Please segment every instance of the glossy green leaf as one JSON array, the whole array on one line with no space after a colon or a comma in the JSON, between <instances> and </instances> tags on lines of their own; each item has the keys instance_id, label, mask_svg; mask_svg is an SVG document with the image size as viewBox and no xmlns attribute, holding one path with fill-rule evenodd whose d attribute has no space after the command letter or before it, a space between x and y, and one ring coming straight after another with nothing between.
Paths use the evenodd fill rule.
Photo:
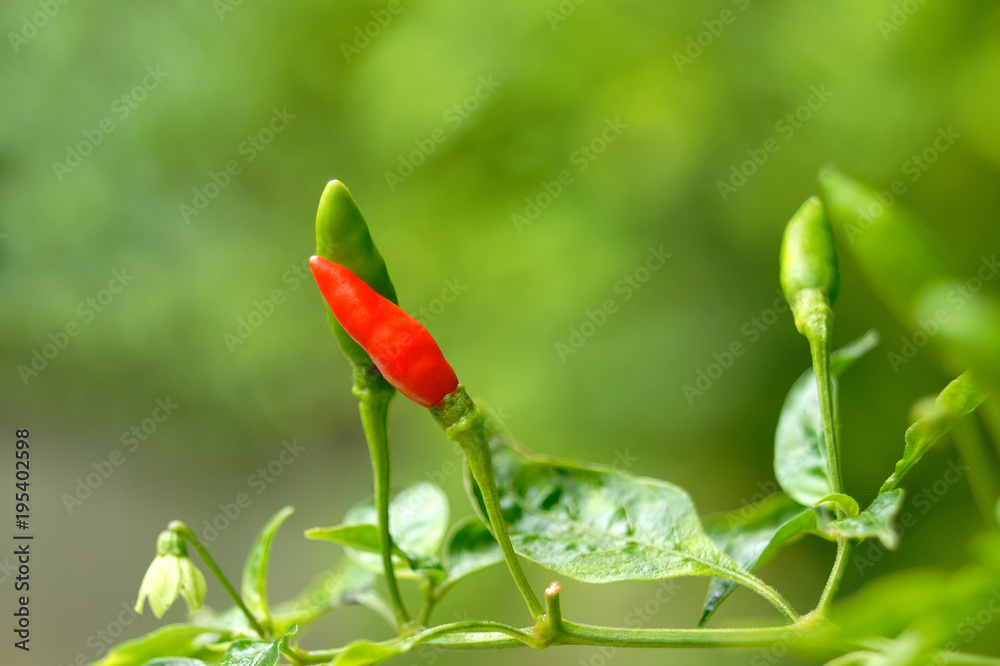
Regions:
<instances>
[{"instance_id":1,"label":"glossy green leaf","mask_svg":"<svg viewBox=\"0 0 1000 666\"><path fill-rule=\"evenodd\" d=\"M502 562L503 558L502 552L486 523L474 517L469 517L455 525L447 538L444 553L444 563L448 578L443 585L451 585L461 579Z\"/></svg>"},{"instance_id":2,"label":"glossy green leaf","mask_svg":"<svg viewBox=\"0 0 1000 666\"><path fill-rule=\"evenodd\" d=\"M559 460L517 451L505 444L500 436L491 436L493 462L500 499L514 548L521 555L559 573L583 582L600 583L627 580L657 580L679 576L708 575L746 581L750 576L714 544L705 533L689 495L681 488L661 480L633 476L610 467L569 460ZM486 515L477 490L472 491L480 512Z\"/></svg>"},{"instance_id":3,"label":"glossy green leaf","mask_svg":"<svg viewBox=\"0 0 1000 666\"><path fill-rule=\"evenodd\" d=\"M849 538L863 539L871 537L878 538L889 550L894 550L898 544L898 535L894 528L895 520L902 506L903 492L900 488L877 496L868 508L857 515L836 520L831 522L830 527L842 536Z\"/></svg>"},{"instance_id":4,"label":"glossy green leaf","mask_svg":"<svg viewBox=\"0 0 1000 666\"><path fill-rule=\"evenodd\" d=\"M822 419L818 388L814 373L811 369L801 375L789 392L783 405L776 430L774 467L778 483L787 494L801 504L809 506L815 504L833 492L828 470L826 451L823 439ZM830 369L833 377L838 377L879 342L877 332L870 331L863 336L835 352L831 356ZM835 407L837 385L835 381L834 386Z\"/></svg>"},{"instance_id":5,"label":"glossy green leaf","mask_svg":"<svg viewBox=\"0 0 1000 666\"><path fill-rule=\"evenodd\" d=\"M220 629L186 624L172 624L160 628L141 637L124 642L110 649L106 655L91 666L142 666L150 660L168 655L179 657L196 657L203 656L207 646L226 642L232 638L231 633Z\"/></svg>"},{"instance_id":6,"label":"glossy green leaf","mask_svg":"<svg viewBox=\"0 0 1000 666\"><path fill-rule=\"evenodd\" d=\"M265 627L270 621L270 611L267 599L267 568L271 547L275 534L285 520L293 513L294 509L290 506L286 506L275 514L258 534L252 545L244 566L242 578L242 597L247 606L256 617L263 620Z\"/></svg>"},{"instance_id":7,"label":"glossy green leaf","mask_svg":"<svg viewBox=\"0 0 1000 666\"><path fill-rule=\"evenodd\" d=\"M371 552L380 552L380 540L377 526L372 524L349 524L323 528L313 528L306 530L305 535L308 539L332 541L360 550Z\"/></svg>"},{"instance_id":8,"label":"glossy green leaf","mask_svg":"<svg viewBox=\"0 0 1000 666\"><path fill-rule=\"evenodd\" d=\"M402 489L390 502L390 531L396 550L405 557L394 557L398 577L417 578L423 573L436 572L440 575L440 564L437 555L447 531L449 511L447 497L439 487L430 482L419 482ZM331 528L317 528L309 532L318 535L324 530L330 530L329 535L336 536L342 527L354 525L368 526L355 531L346 530L339 536L350 535L358 539L358 546L346 548L349 556L360 565L377 573L383 572L382 560L377 552L371 552L371 527L378 521L373 501L369 500L352 507L346 514L342 525Z\"/></svg>"},{"instance_id":9,"label":"glossy green leaf","mask_svg":"<svg viewBox=\"0 0 1000 666\"><path fill-rule=\"evenodd\" d=\"M770 496L758 503L724 514L712 516L705 519L706 532L713 542L743 568L749 571L771 558L781 547L794 541L805 534L817 531L817 514L812 508L804 507L781 493ZM704 605L704 612L699 624L704 624L719 606L736 589L736 583L726 579L712 578Z\"/></svg>"},{"instance_id":10,"label":"glossy green leaf","mask_svg":"<svg viewBox=\"0 0 1000 666\"><path fill-rule=\"evenodd\" d=\"M220 662L220 666L274 666L278 661L280 654L278 642L265 642L245 640L233 642Z\"/></svg>"},{"instance_id":11,"label":"glossy green leaf","mask_svg":"<svg viewBox=\"0 0 1000 666\"><path fill-rule=\"evenodd\" d=\"M914 422L907 430L904 437L905 445L903 457L897 463L894 471L880 489L880 493L885 493L895 488L904 476L940 438L948 432L957 422L970 413L985 399L986 395L976 384L969 373L964 373L947 385L935 399L933 406L927 415Z\"/></svg>"},{"instance_id":12,"label":"glossy green leaf","mask_svg":"<svg viewBox=\"0 0 1000 666\"><path fill-rule=\"evenodd\" d=\"M846 516L856 516L860 511L860 507L855 499L845 494L839 494L835 493L822 498L816 502L816 506L821 506L825 504L832 504L841 508Z\"/></svg>"},{"instance_id":13,"label":"glossy green leaf","mask_svg":"<svg viewBox=\"0 0 1000 666\"><path fill-rule=\"evenodd\" d=\"M372 666L383 662L407 651L403 646L384 646L369 641L361 640L349 644L344 652L333 662L333 666Z\"/></svg>"},{"instance_id":14,"label":"glossy green leaf","mask_svg":"<svg viewBox=\"0 0 1000 666\"><path fill-rule=\"evenodd\" d=\"M307 623L341 606L359 603L367 595L371 595L374 585L375 574L348 559L338 566L319 575L301 592L292 600L278 605L273 610L273 621L276 631L283 631L293 623Z\"/></svg>"}]
</instances>

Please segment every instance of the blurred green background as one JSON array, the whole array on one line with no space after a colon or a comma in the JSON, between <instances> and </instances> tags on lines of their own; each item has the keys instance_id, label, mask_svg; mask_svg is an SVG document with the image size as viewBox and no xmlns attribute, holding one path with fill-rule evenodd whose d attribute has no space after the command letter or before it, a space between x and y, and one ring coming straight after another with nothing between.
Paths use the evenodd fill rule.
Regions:
<instances>
[{"instance_id":1,"label":"blurred green background","mask_svg":"<svg viewBox=\"0 0 1000 666\"><path fill-rule=\"evenodd\" d=\"M334 545L304 541L303 528L331 524L371 490L367 459L346 363L326 328L324 307L305 270L318 197L329 178L346 182L365 213L407 310L425 320L469 390L499 411L515 436L534 450L609 463L628 458L632 470L684 484L703 513L736 508L775 488L770 460L774 425L786 390L809 361L788 314L775 314L778 245L784 222L815 188L815 172L829 161L883 189L900 180L902 204L924 219L959 274L971 276L997 250L1000 201L1000 11L994 2L674 2L336 3L302 0L261 5L234 0L126 3L11 0L0 11L7 44L0 48L0 262L3 470L12 469L14 428L30 428L32 447L32 652L26 656L4 641L3 662L63 666L103 655L110 636L134 637L161 624L150 616L119 625L151 557L157 532L176 517L202 532L243 491L253 500L210 545L225 569L237 575L249 542L268 516L287 503L297 507L274 548L272 599L287 598L341 554ZM842 383L846 490L866 502L901 452L909 405L947 382L929 349L894 369L888 360L907 334L877 302L845 252L835 345L877 327L884 343ZM846 593L881 573L909 566L957 567L966 557L965 542L983 527L965 484L946 488L903 536L902 549L849 574ZM574 620L617 623L644 606L643 626L692 626L707 582L685 579L678 594L655 604L656 585L589 586L565 581L564 608ZM421 408L399 399L392 416L396 482L442 480L457 518L470 513L458 474L439 473L460 458ZM477 656L485 663L727 663L764 657L767 663L812 663L793 655L714 651L608 653L571 648ZM830 544L807 539L761 571L801 609L812 606L834 555ZM489 616L521 622L521 600L499 567L458 588L437 618ZM385 635L380 620L364 609L344 609L318 625L304 645ZM914 493L933 487L955 452L938 447L904 484ZM742 590L717 615L718 626L774 611ZM700 396L685 392L735 341L746 347ZM398 662L463 664L467 654L406 656ZM985 631L963 649L996 653L1000 632ZM289 464L272 464L292 440L305 449ZM671 255L645 274L651 248ZM220 587L210 584L209 605L226 605ZM157 399L177 406L158 424ZM539 590L553 576L530 568ZM280 469L261 489L255 473ZM2 574L5 601L14 596L9 575Z\"/></svg>"}]
</instances>

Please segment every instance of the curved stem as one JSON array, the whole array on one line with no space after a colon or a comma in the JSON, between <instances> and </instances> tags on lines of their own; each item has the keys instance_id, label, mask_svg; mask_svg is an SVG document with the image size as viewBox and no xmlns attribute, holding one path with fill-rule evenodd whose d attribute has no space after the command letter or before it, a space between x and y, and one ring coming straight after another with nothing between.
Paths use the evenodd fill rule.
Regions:
<instances>
[{"instance_id":1,"label":"curved stem","mask_svg":"<svg viewBox=\"0 0 1000 666\"><path fill-rule=\"evenodd\" d=\"M245 604L236 590L194 533L183 521L172 521L167 528L185 539L197 553L244 615L253 629L262 638L268 637L268 633Z\"/></svg>"},{"instance_id":2,"label":"curved stem","mask_svg":"<svg viewBox=\"0 0 1000 666\"><path fill-rule=\"evenodd\" d=\"M492 456L485 428L485 417L482 411L471 398L463 386L459 386L438 404L429 409L432 416L444 430L448 438L460 445L465 455L474 479L480 491L494 537L498 542L509 570L530 611L533 620L537 620L544 610L525 575L511 543L501 507L492 464Z\"/></svg>"},{"instance_id":3,"label":"curved stem","mask_svg":"<svg viewBox=\"0 0 1000 666\"><path fill-rule=\"evenodd\" d=\"M491 455L482 426L476 429L464 431L468 435L462 439L469 440L468 444L460 441L467 456L474 479L480 489L494 535L500 547L509 570L534 619L543 614L544 610L525 575L511 543L501 508L493 471Z\"/></svg>"},{"instance_id":4,"label":"curved stem","mask_svg":"<svg viewBox=\"0 0 1000 666\"><path fill-rule=\"evenodd\" d=\"M392 560L392 539L390 534L389 513L391 486L391 471L387 421L390 402L395 393L384 391L359 389L356 382L355 392L359 399L359 409L363 427L370 452L373 471L375 505L378 518L379 543L385 577L394 608L397 624L401 627L409 622L410 618L400 594Z\"/></svg>"},{"instance_id":5,"label":"curved stem","mask_svg":"<svg viewBox=\"0 0 1000 666\"><path fill-rule=\"evenodd\" d=\"M839 538L837 542L837 555L829 577L823 590L816 609L821 613L825 613L832 602L839 589L856 546L855 542L849 539Z\"/></svg>"},{"instance_id":6,"label":"curved stem","mask_svg":"<svg viewBox=\"0 0 1000 666\"><path fill-rule=\"evenodd\" d=\"M726 575L732 578L742 585L750 589L768 601L788 619L792 622L797 621L800 616L783 597L779 592L752 574L744 574L735 575L735 571L727 571Z\"/></svg>"}]
</instances>

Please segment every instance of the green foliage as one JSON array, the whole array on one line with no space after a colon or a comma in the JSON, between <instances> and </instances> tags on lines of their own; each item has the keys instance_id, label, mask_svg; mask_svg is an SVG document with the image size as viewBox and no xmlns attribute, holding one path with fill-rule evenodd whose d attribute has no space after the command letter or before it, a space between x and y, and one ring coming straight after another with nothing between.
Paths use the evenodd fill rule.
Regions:
<instances>
[{"instance_id":1,"label":"green foliage","mask_svg":"<svg viewBox=\"0 0 1000 666\"><path fill-rule=\"evenodd\" d=\"M441 587L449 585L471 575L502 562L503 556L499 546L485 523L474 517L470 517L454 525L446 540L443 558L447 578Z\"/></svg>"},{"instance_id":2,"label":"green foliage","mask_svg":"<svg viewBox=\"0 0 1000 666\"><path fill-rule=\"evenodd\" d=\"M781 547L793 542L806 534L819 532L817 511L803 506L785 495L779 493L771 496L758 503L729 513L708 517L705 522L706 532L719 548L747 571L752 571L775 555ZM721 603L736 589L736 582L720 578L713 578L710 583L700 624L705 624Z\"/></svg>"},{"instance_id":3,"label":"green foliage","mask_svg":"<svg viewBox=\"0 0 1000 666\"><path fill-rule=\"evenodd\" d=\"M942 659L945 663L1000 663L997 659L955 652L953 639L965 617L992 601L1000 587L1000 543L994 533L979 543L978 560L953 572L913 571L875 581L847 600L833 605L856 545L871 538L890 550L899 546L895 525L905 493L895 486L929 448L987 398L967 373L952 382L907 432L904 454L891 477L866 510L840 488L837 379L879 342L874 330L831 354L829 344L833 318L826 291L803 329L809 341L813 368L800 376L785 397L774 436L775 474L783 490L751 506L701 520L687 491L671 483L606 466L534 454L519 446L460 386L429 412L466 456L469 498L482 519L464 518L448 529L450 510L445 492L431 482L412 483L389 500L387 409L367 410L362 398L362 426L380 454L373 457L379 510L372 499L353 506L338 526L308 529L306 537L340 543L348 554L347 563L325 574L290 602L271 609L267 599L267 568L272 541L292 508L283 508L264 526L253 543L244 568L242 601L195 534L176 520L159 540L158 557L187 558L186 538L235 600L236 608L220 614L201 613L205 626L183 625L118 646L98 666L135 666L164 657L157 666L200 666L202 658L222 666L276 666L283 653L293 664L375 665L422 645L475 648L569 644L627 646L767 646L785 642L842 653L830 665L915 666ZM660 580L683 576L711 577L698 629L640 629L579 624L564 617L559 581L546 588L543 606L521 568L520 555L558 574L587 583ZM432 626L430 619L438 602L457 581L504 561L533 621L526 629L487 620L465 620ZM815 608L801 617L778 592L751 573L786 546L808 534L837 542L837 557ZM810 292L836 290L835 254L818 200L810 200L790 224L783 252L783 284ZM366 604L397 630L394 638L378 642L362 639L331 650L306 651L289 643L300 622L309 623L345 604ZM701 627L740 583L761 596L783 613L788 623L767 627L715 630ZM869 195L860 186L831 171L823 174L824 196L840 215ZM394 585L396 574L419 581L424 606L413 621ZM918 267L885 290L893 300L910 299L922 271ZM882 242L909 228L892 213L873 228ZM393 609L374 591L373 582L378 573L387 577ZM807 238L814 230L794 228L802 220L822 226L818 245ZM921 249L920 233L912 233L903 244ZM878 279L887 279L891 270L880 264L874 270ZM978 499L988 485L973 481L969 482ZM821 266L798 266L818 257Z\"/></svg>"},{"instance_id":4,"label":"green foliage","mask_svg":"<svg viewBox=\"0 0 1000 666\"><path fill-rule=\"evenodd\" d=\"M269 607L267 599L267 570L271 547L275 534L285 520L293 513L294 509L289 506L278 511L259 532L250 549L244 567L242 577L242 596L249 610L263 621L264 626L268 626L271 620Z\"/></svg>"},{"instance_id":5,"label":"green foliage","mask_svg":"<svg viewBox=\"0 0 1000 666\"><path fill-rule=\"evenodd\" d=\"M419 482L408 486L395 495L390 505L390 528L394 547L399 556L397 562L397 574L403 577L415 578L426 572L442 572L438 553L447 531L449 511L447 498L437 485L427 482ZM351 558L360 565L376 573L383 571L381 558L377 554L379 550L376 511L372 501L365 501L354 506L346 513L342 524L328 528L312 528L305 533L308 538L334 541L343 544Z\"/></svg>"},{"instance_id":6,"label":"green foliage","mask_svg":"<svg viewBox=\"0 0 1000 666\"><path fill-rule=\"evenodd\" d=\"M343 653L339 655L333 663L333 666L374 666L406 651L396 647L384 646L369 641L359 640L348 645Z\"/></svg>"},{"instance_id":7,"label":"green foliage","mask_svg":"<svg viewBox=\"0 0 1000 666\"><path fill-rule=\"evenodd\" d=\"M490 440L495 475L512 542L518 553L556 572L584 582L599 583L628 580L654 580L693 575L718 576L745 583L748 574L714 544L705 532L689 495L677 485L646 477L636 477L609 467L524 453L506 444L499 435Z\"/></svg>"},{"instance_id":8,"label":"green foliage","mask_svg":"<svg viewBox=\"0 0 1000 666\"><path fill-rule=\"evenodd\" d=\"M868 508L861 512L832 522L829 528L834 532L844 537L852 539L863 539L876 536L888 549L894 550L898 544L898 536L893 527L897 516L902 507L903 491L898 489L878 495Z\"/></svg>"},{"instance_id":9,"label":"green foliage","mask_svg":"<svg viewBox=\"0 0 1000 666\"><path fill-rule=\"evenodd\" d=\"M92 666L142 666L153 659L167 655L196 658L203 657L211 653L210 646L232 640L233 636L232 632L189 624L174 624L164 626L144 636L124 642L110 649L104 657Z\"/></svg>"},{"instance_id":10,"label":"green foliage","mask_svg":"<svg viewBox=\"0 0 1000 666\"><path fill-rule=\"evenodd\" d=\"M936 397L927 414L914 422L907 430L904 437L905 445L903 456L896 465L893 474L888 478L880 489L880 493L884 493L896 487L907 472L922 458L925 453L959 421L974 410L987 396L978 388L970 375L965 373L948 384Z\"/></svg>"},{"instance_id":11,"label":"green foliage","mask_svg":"<svg viewBox=\"0 0 1000 666\"><path fill-rule=\"evenodd\" d=\"M774 463L777 481L788 495L803 505L814 505L834 492L829 476L827 457L823 442L823 430L819 394L814 370L807 370L795 383L786 398L779 418L775 436ZM877 334L870 332L831 355L830 368L832 376L838 377L855 361L873 348L878 342Z\"/></svg>"}]
</instances>

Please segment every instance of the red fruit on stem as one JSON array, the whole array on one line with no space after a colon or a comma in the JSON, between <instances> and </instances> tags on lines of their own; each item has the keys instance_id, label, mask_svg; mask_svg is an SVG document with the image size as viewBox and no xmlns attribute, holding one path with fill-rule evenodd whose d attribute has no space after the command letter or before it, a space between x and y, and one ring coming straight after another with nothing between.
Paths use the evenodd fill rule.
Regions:
<instances>
[{"instance_id":1,"label":"red fruit on stem","mask_svg":"<svg viewBox=\"0 0 1000 666\"><path fill-rule=\"evenodd\" d=\"M341 326L368 354L385 379L407 397L423 407L430 407L439 403L458 386L458 379L431 335L422 324L391 301L383 297L347 268L318 256L310 258L310 266L321 292Z\"/></svg>"}]
</instances>

